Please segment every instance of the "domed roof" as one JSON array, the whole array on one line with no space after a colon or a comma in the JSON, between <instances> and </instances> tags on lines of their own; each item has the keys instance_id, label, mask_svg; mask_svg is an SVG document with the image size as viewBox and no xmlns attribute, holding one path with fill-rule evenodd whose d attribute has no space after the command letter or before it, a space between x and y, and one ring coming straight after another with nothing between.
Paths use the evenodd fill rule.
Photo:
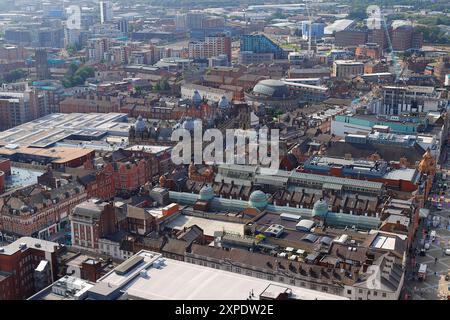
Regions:
<instances>
[{"instance_id":1,"label":"domed roof","mask_svg":"<svg viewBox=\"0 0 450 320\"><path fill-rule=\"evenodd\" d=\"M260 209L264 209L267 205L267 198L266 194L263 191L257 190L253 192L252 192L249 198L249 205L255 208Z\"/></svg>"},{"instance_id":2,"label":"domed roof","mask_svg":"<svg viewBox=\"0 0 450 320\"><path fill-rule=\"evenodd\" d=\"M324 216L327 214L328 210L328 205L326 201L327 200L321 199L314 203L312 214L314 216Z\"/></svg>"},{"instance_id":3,"label":"domed roof","mask_svg":"<svg viewBox=\"0 0 450 320\"><path fill-rule=\"evenodd\" d=\"M197 90L195 90L192 98L192 101L194 105L198 106L200 105L202 101L202 97L201 96Z\"/></svg>"},{"instance_id":4,"label":"domed roof","mask_svg":"<svg viewBox=\"0 0 450 320\"><path fill-rule=\"evenodd\" d=\"M253 93L259 95L268 96L266 97L284 98L290 95L289 89L285 83L279 80L270 79L266 79L258 82L253 89Z\"/></svg>"},{"instance_id":5,"label":"domed roof","mask_svg":"<svg viewBox=\"0 0 450 320\"><path fill-rule=\"evenodd\" d=\"M212 187L208 185L204 185L206 186L202 187L199 193L199 200L205 201L209 201L213 199L214 197L214 191Z\"/></svg>"},{"instance_id":6,"label":"domed roof","mask_svg":"<svg viewBox=\"0 0 450 320\"><path fill-rule=\"evenodd\" d=\"M229 107L229 103L228 99L224 96L223 95L218 104L219 109L220 108L224 108L224 109Z\"/></svg>"},{"instance_id":7,"label":"domed roof","mask_svg":"<svg viewBox=\"0 0 450 320\"><path fill-rule=\"evenodd\" d=\"M143 120L142 116L139 115L136 122L135 123L135 130L138 132L145 131L143 130L147 129L147 125L145 121Z\"/></svg>"}]
</instances>

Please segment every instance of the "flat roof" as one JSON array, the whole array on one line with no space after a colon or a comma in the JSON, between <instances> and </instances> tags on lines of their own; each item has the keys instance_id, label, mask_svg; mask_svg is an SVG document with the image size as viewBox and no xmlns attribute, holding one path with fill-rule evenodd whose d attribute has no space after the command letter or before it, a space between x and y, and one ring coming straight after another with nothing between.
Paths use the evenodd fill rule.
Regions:
<instances>
[{"instance_id":1,"label":"flat roof","mask_svg":"<svg viewBox=\"0 0 450 320\"><path fill-rule=\"evenodd\" d=\"M0 253L0 255L12 255L21 250L20 245L25 244L27 248L31 248L36 250L48 252L52 253L56 251L56 250L60 245L57 243L44 240L30 237L22 237L10 244L4 247L2 247L4 251Z\"/></svg>"},{"instance_id":2,"label":"flat roof","mask_svg":"<svg viewBox=\"0 0 450 320\"><path fill-rule=\"evenodd\" d=\"M86 148L66 147L55 147L47 149L40 148L24 147L19 147L15 149L1 148L0 146L0 156L11 156L15 154L22 154L30 156L47 158L54 159L51 163L59 164L63 164L82 157L86 156L95 151L95 149Z\"/></svg>"},{"instance_id":3,"label":"flat roof","mask_svg":"<svg viewBox=\"0 0 450 320\"><path fill-rule=\"evenodd\" d=\"M341 300L345 298L321 292L243 275L180 261L168 259L160 259L154 260L154 256L159 254L153 253L151 257L147 256L152 252L142 251L136 255L144 256L144 260L150 263L155 262L147 268L145 277L141 273L145 266L140 266L130 271L129 275L118 279L114 271L103 277L99 282L104 284L111 283L121 283L125 284L121 290L125 291L130 298L153 300L245 300L253 290L256 299L272 285L285 288L292 291L292 297L296 299L309 300Z\"/></svg>"},{"instance_id":4,"label":"flat roof","mask_svg":"<svg viewBox=\"0 0 450 320\"><path fill-rule=\"evenodd\" d=\"M219 231L227 231L233 233L244 234L244 224L224 221L203 218L185 215L181 215L175 219L167 224L166 223L166 227L177 230L183 230L184 228L188 228L194 225L196 225L202 229L205 235L214 236L214 232Z\"/></svg>"},{"instance_id":5,"label":"flat roof","mask_svg":"<svg viewBox=\"0 0 450 320\"><path fill-rule=\"evenodd\" d=\"M112 134L127 137L131 123L125 122L127 115L123 113L73 113L69 114L53 113L20 125L0 133L0 145L10 145L12 144L24 147L30 147L45 148L63 140L73 135L81 134L90 135Z\"/></svg>"}]
</instances>

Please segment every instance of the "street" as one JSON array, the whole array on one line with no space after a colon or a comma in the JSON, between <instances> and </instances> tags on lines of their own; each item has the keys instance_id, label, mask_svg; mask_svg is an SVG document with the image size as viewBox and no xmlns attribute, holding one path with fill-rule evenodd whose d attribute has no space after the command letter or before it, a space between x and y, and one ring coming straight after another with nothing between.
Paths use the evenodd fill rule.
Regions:
<instances>
[{"instance_id":1,"label":"street","mask_svg":"<svg viewBox=\"0 0 450 320\"><path fill-rule=\"evenodd\" d=\"M422 219L413 244L413 249L407 260L405 283L402 298L408 295L408 299L419 300L438 300L447 299L449 281L445 280L445 276L449 274L450 270L450 255L445 255L445 249L450 248L450 229L449 225L450 205L450 189L445 188L445 184L450 185L450 175L446 174L445 180L436 179L435 185L436 185L429 198L431 204L429 217ZM425 280L419 280L418 271L420 264L427 264L427 270ZM430 244L429 250L425 250L425 256L420 255L420 249L424 248L426 241ZM447 160L442 167L445 172L450 166L450 161ZM433 227L433 219L439 219L439 225ZM435 229L436 235L434 242L430 234ZM439 211L437 207L440 202L442 209Z\"/></svg>"}]
</instances>

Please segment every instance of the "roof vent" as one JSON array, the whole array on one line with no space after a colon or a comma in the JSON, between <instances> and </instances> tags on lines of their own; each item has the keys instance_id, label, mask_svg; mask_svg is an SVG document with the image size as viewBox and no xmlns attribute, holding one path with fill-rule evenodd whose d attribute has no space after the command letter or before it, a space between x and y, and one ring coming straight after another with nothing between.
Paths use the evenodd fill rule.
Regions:
<instances>
[{"instance_id":1,"label":"roof vent","mask_svg":"<svg viewBox=\"0 0 450 320\"><path fill-rule=\"evenodd\" d=\"M20 243L19 245L19 249L21 249L22 250L27 248L27 244L25 243Z\"/></svg>"},{"instance_id":2,"label":"roof vent","mask_svg":"<svg viewBox=\"0 0 450 320\"><path fill-rule=\"evenodd\" d=\"M39 243L35 243L35 247L37 248L41 248L41 244Z\"/></svg>"}]
</instances>

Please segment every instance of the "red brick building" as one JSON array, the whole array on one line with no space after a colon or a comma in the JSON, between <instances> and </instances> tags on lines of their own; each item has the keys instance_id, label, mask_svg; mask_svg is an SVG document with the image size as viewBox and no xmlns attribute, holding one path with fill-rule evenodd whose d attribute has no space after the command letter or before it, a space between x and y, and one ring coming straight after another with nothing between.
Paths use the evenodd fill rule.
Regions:
<instances>
[{"instance_id":1,"label":"red brick building","mask_svg":"<svg viewBox=\"0 0 450 320\"><path fill-rule=\"evenodd\" d=\"M43 284L50 284L56 280L57 273L57 256L62 248L56 243L28 237L23 237L5 247L0 248L0 300L18 300L27 298L43 288L39 287L38 277L40 276L37 268L42 261L48 262L48 267L50 271L50 277L44 280Z\"/></svg>"},{"instance_id":2,"label":"red brick building","mask_svg":"<svg viewBox=\"0 0 450 320\"><path fill-rule=\"evenodd\" d=\"M67 98L59 103L60 113L106 113L119 112L120 108L119 100L115 97L105 96L98 96L90 95L88 96L84 96L77 98L73 97Z\"/></svg>"},{"instance_id":3,"label":"red brick building","mask_svg":"<svg viewBox=\"0 0 450 320\"><path fill-rule=\"evenodd\" d=\"M71 210L78 204L86 200L87 196L85 188L79 182L71 182L49 190L47 187L37 184L3 195L0 199L0 230L7 233L22 236L33 236L37 238L47 239L51 235L58 232L64 225L67 221L68 216Z\"/></svg>"},{"instance_id":4,"label":"red brick building","mask_svg":"<svg viewBox=\"0 0 450 320\"><path fill-rule=\"evenodd\" d=\"M98 243L99 239L115 232L118 231L118 224L113 203L103 202L97 199L90 199L76 206L70 216L71 226L72 246L75 248L79 248L97 252L100 250Z\"/></svg>"}]
</instances>

